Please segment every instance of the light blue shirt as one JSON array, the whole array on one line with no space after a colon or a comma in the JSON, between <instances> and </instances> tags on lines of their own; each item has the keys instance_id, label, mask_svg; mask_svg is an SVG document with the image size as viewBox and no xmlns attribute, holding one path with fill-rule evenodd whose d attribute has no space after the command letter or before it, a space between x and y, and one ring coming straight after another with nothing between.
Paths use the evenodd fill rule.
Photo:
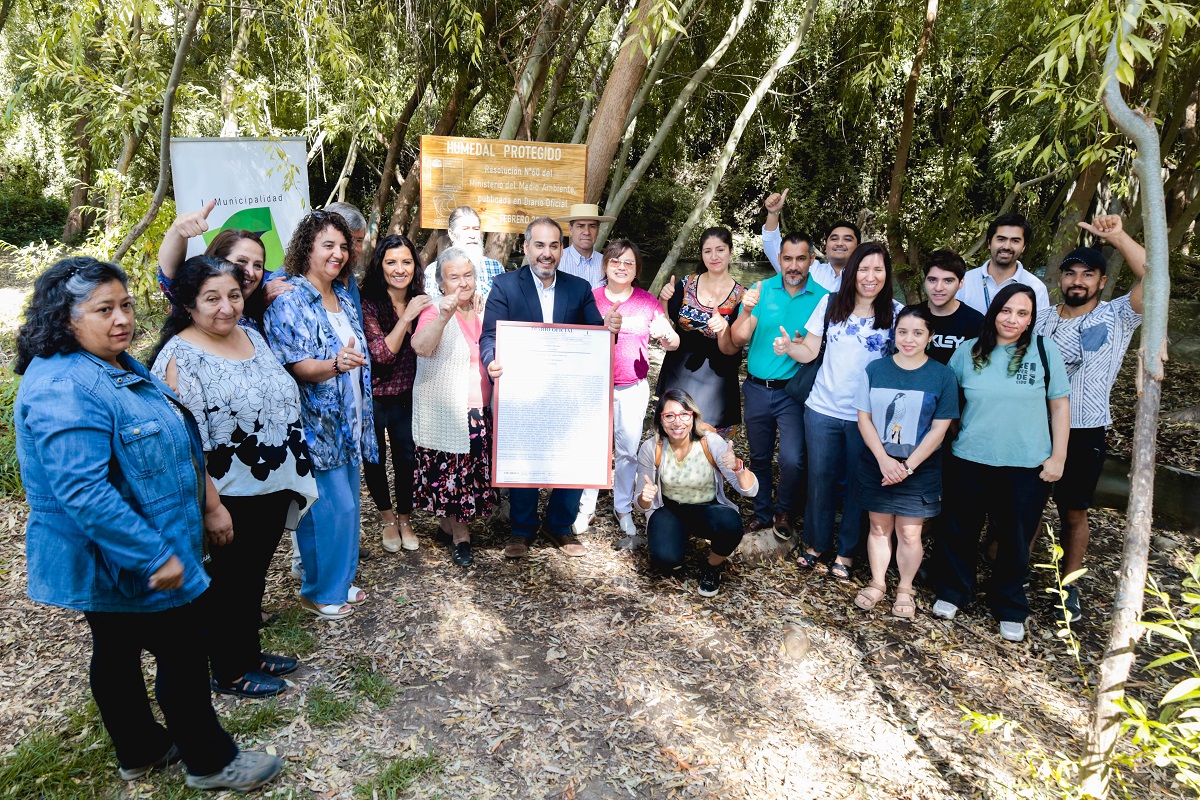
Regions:
<instances>
[{"instance_id":1,"label":"light blue shirt","mask_svg":"<svg viewBox=\"0 0 1200 800\"><path fill-rule=\"evenodd\" d=\"M569 274L579 277L587 281L593 290L607 283L603 267L602 252L594 250L591 256L586 258L572 245L566 248L563 252L558 269Z\"/></svg>"},{"instance_id":2,"label":"light blue shirt","mask_svg":"<svg viewBox=\"0 0 1200 800\"><path fill-rule=\"evenodd\" d=\"M990 303L1004 286L1014 283L1020 283L1033 289L1036 299L1036 309L1038 317L1042 317L1049 308L1049 296L1045 285L1039 277L1024 269L1020 262L1014 275L999 285L988 271L990 259L984 265L966 272L956 296L959 301L986 315Z\"/></svg>"}]
</instances>

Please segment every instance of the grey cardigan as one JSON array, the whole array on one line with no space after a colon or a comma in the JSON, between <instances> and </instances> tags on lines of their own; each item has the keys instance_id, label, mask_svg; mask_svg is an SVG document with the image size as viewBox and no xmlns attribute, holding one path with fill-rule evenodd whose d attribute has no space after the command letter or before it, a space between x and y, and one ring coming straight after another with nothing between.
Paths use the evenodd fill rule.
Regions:
<instances>
[{"instance_id":1,"label":"grey cardigan","mask_svg":"<svg viewBox=\"0 0 1200 800\"><path fill-rule=\"evenodd\" d=\"M736 474L721 464L721 457L730 447L717 433L707 432L705 436L709 446L709 450L718 467L713 470L713 476L717 502L736 510L737 506L726 497L723 484L727 480L734 489L744 496L751 497L755 496L759 490L758 478L748 490L742 490L738 483ZM635 505L646 477L650 477L658 487L658 492L653 501L650 509L645 510L647 521L654 512L663 505L661 480L655 462L655 452L660 438L657 434L644 441L639 450L634 492ZM664 442L664 451L669 447L669 443Z\"/></svg>"}]
</instances>

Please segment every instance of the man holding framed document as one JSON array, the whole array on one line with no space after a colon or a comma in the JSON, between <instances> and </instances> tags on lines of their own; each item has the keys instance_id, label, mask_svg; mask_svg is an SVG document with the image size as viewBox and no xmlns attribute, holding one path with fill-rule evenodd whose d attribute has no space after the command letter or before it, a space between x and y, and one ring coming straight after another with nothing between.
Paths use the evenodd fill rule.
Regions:
<instances>
[{"instance_id":1,"label":"man holding framed document","mask_svg":"<svg viewBox=\"0 0 1200 800\"><path fill-rule=\"evenodd\" d=\"M537 508L540 487L555 487L546 510L545 530L548 537L566 556L582 556L586 549L572 531L583 487L610 485L612 334L618 333L622 324L618 305L601 317L588 282L557 270L562 253L562 229L553 219L543 217L531 221L526 229L524 249L529 265L495 278L486 306L479 351L493 381L498 381L504 373L502 362L506 352L514 356L514 385L510 388L502 381L497 384L496 455L500 462L494 462L493 485L508 485L512 534L505 548L505 557L523 558L539 528ZM572 464L604 464L602 482L596 482L597 472L571 472ZM594 330L567 326L607 327L605 348L600 347ZM535 432L529 427L529 419L542 421ZM504 322L550 324L506 326ZM593 405L604 418L590 416ZM537 370L537 388L529 378ZM534 451L542 456L531 462Z\"/></svg>"}]
</instances>

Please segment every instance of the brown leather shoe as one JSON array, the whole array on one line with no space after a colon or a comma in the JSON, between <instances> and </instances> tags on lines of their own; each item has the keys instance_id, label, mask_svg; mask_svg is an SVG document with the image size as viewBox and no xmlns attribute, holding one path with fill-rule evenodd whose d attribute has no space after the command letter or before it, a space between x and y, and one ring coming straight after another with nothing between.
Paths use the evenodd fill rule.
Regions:
<instances>
[{"instance_id":1,"label":"brown leather shoe","mask_svg":"<svg viewBox=\"0 0 1200 800\"><path fill-rule=\"evenodd\" d=\"M773 520L773 528L776 538L782 541L787 541L791 539L793 534L792 528L788 519L787 514L776 514Z\"/></svg>"},{"instance_id":2,"label":"brown leather shoe","mask_svg":"<svg viewBox=\"0 0 1200 800\"><path fill-rule=\"evenodd\" d=\"M511 535L508 540L504 549L504 557L509 558L523 558L528 556L529 552L529 538L516 535Z\"/></svg>"},{"instance_id":3,"label":"brown leather shoe","mask_svg":"<svg viewBox=\"0 0 1200 800\"><path fill-rule=\"evenodd\" d=\"M586 553L586 548L575 534L569 533L563 536L557 536L548 532L547 531L546 536L563 554L569 557L583 557Z\"/></svg>"},{"instance_id":4,"label":"brown leather shoe","mask_svg":"<svg viewBox=\"0 0 1200 800\"><path fill-rule=\"evenodd\" d=\"M745 528L746 534L751 534L772 529L771 528L771 523L763 523L755 517L751 521Z\"/></svg>"}]
</instances>

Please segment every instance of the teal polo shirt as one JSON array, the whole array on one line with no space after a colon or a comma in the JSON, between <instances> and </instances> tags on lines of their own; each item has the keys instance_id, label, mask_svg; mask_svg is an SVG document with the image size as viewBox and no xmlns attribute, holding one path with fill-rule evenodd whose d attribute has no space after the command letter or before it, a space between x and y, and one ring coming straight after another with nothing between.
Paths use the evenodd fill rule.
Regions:
<instances>
[{"instance_id":1,"label":"teal polo shirt","mask_svg":"<svg viewBox=\"0 0 1200 800\"><path fill-rule=\"evenodd\" d=\"M810 277L799 292L792 296L785 288L780 274L761 282L759 301L751 313L758 320L749 344L747 366L750 375L765 380L787 379L793 376L799 367L799 363L787 355L775 355L774 350L774 341L779 335L779 329L782 324L790 333L803 330L821 298L829 292Z\"/></svg>"}]
</instances>

